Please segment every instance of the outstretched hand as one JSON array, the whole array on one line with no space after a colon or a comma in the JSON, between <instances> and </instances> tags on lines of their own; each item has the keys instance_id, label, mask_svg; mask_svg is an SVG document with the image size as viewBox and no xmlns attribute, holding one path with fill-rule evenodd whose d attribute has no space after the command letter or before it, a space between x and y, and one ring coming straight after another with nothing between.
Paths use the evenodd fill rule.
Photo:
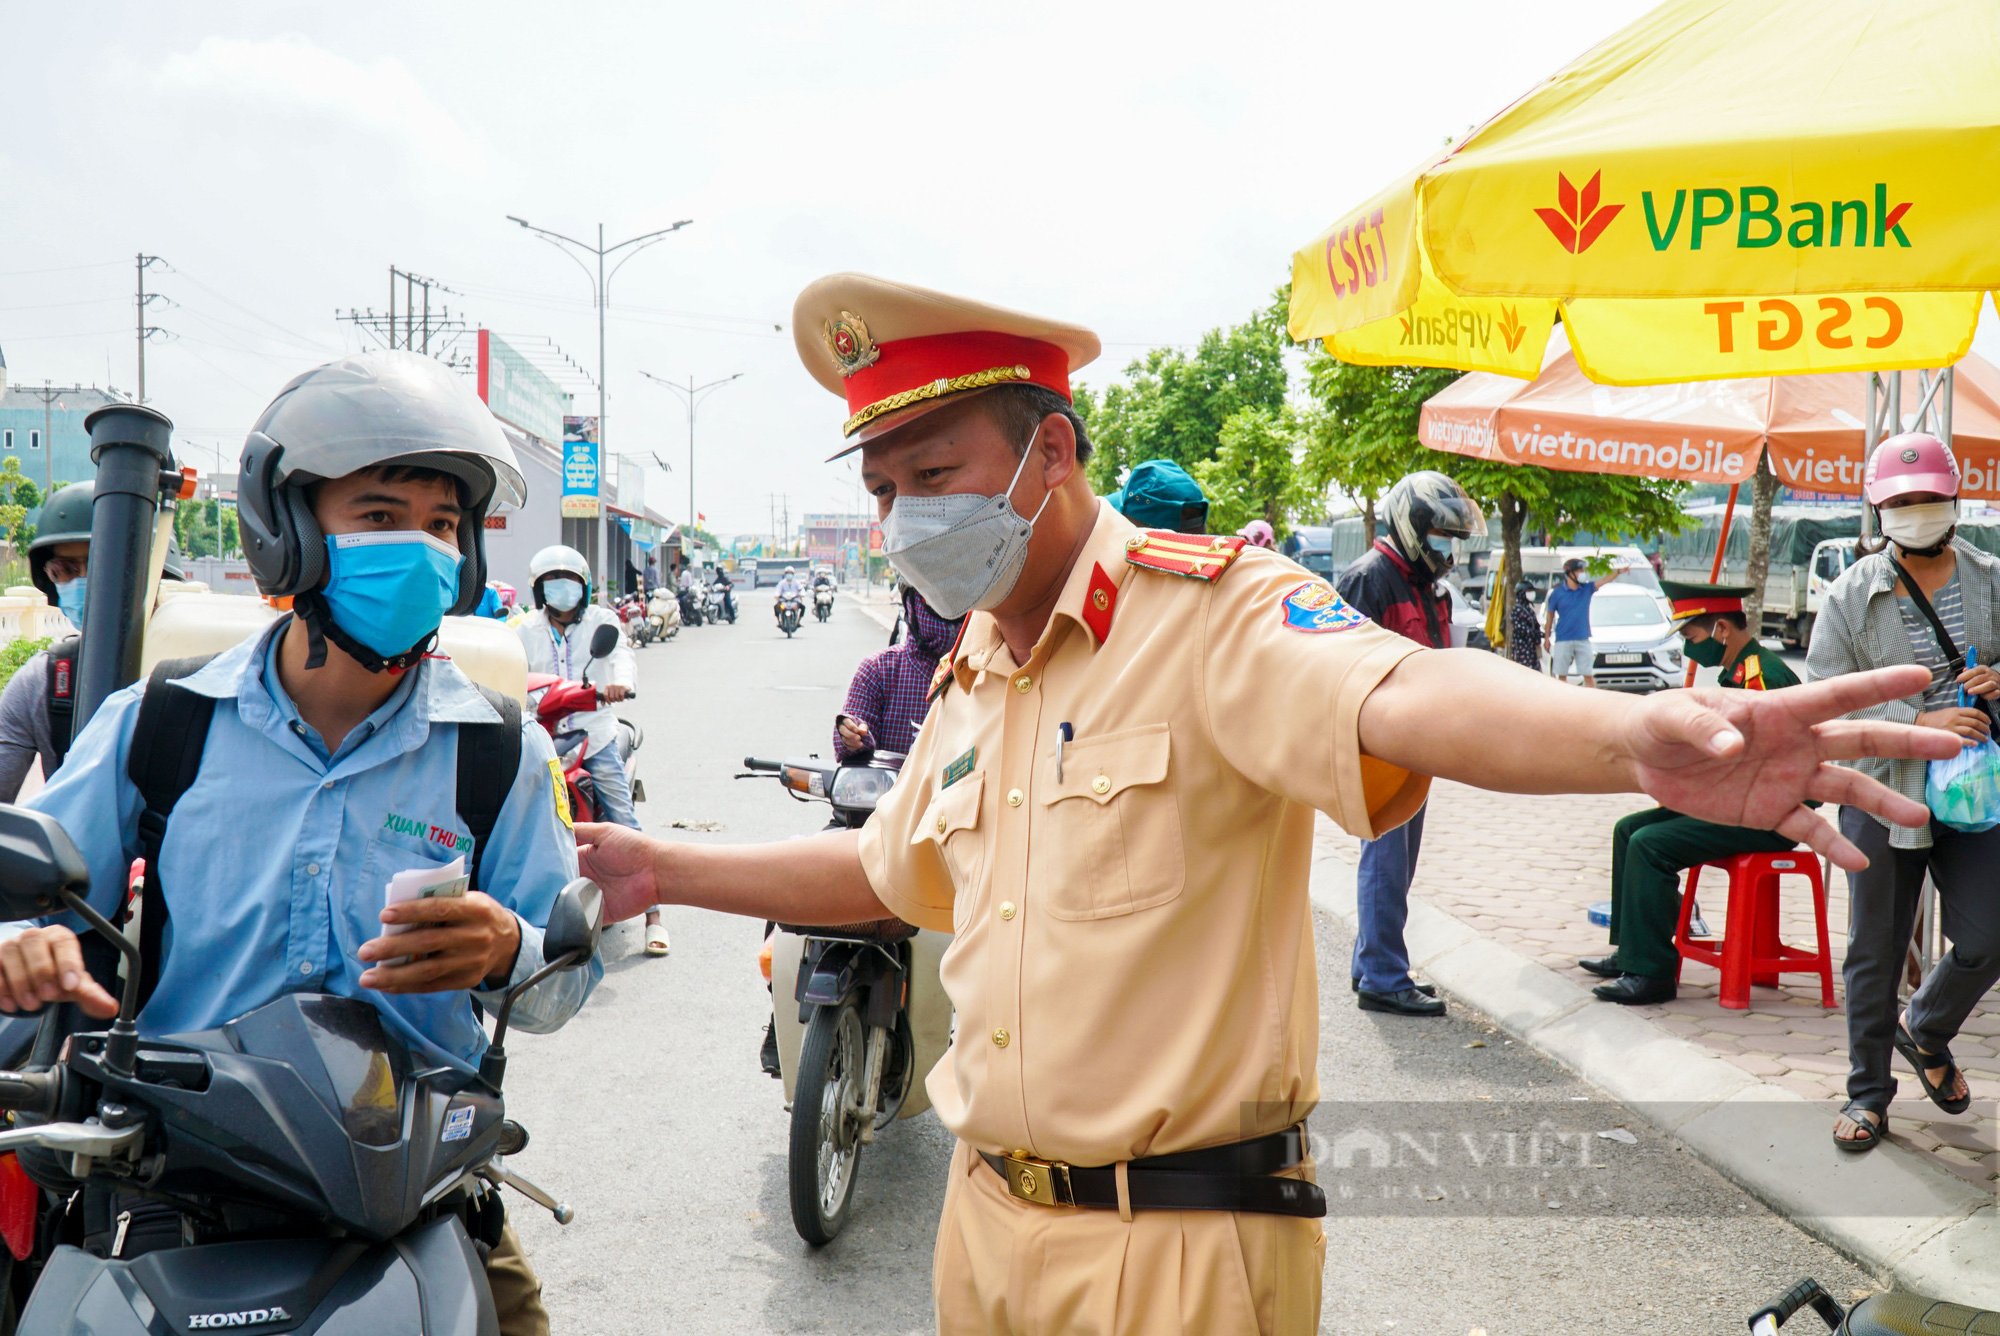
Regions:
<instances>
[{"instance_id":1,"label":"outstretched hand","mask_svg":"<svg viewBox=\"0 0 2000 1336\"><path fill-rule=\"evenodd\" d=\"M1849 712L1921 693L1931 680L1924 667L1908 666L1851 674L1773 692L1704 689L1672 691L1652 696L1628 715L1624 744L1639 786L1668 809L1715 823L1769 830L1806 844L1850 871L1865 867L1868 860L1824 817L1803 804L1808 800L1858 807L1895 824L1914 827L1929 820L1926 807L1849 768L1826 763L1867 757L1941 759L1957 754L1961 744L1956 735L1939 729L1841 717Z\"/></svg>"},{"instance_id":2,"label":"outstretched hand","mask_svg":"<svg viewBox=\"0 0 2000 1336\"><path fill-rule=\"evenodd\" d=\"M655 907L659 902L659 887L655 867L656 843L640 832L618 824L580 822L575 825L580 874L596 882L603 892L606 923L626 920Z\"/></svg>"}]
</instances>

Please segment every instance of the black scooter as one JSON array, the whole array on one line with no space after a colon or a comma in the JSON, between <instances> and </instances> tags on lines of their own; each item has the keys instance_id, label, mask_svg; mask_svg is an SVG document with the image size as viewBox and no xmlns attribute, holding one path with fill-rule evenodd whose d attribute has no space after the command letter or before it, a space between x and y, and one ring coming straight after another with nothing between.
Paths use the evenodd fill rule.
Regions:
<instances>
[{"instance_id":1,"label":"black scooter","mask_svg":"<svg viewBox=\"0 0 2000 1336\"><path fill-rule=\"evenodd\" d=\"M0 919L14 921L69 910L122 953L126 971L119 1013L107 1031L58 1033L76 1008L49 1008L36 1047L53 1059L38 1069L0 1071L0 1106L15 1115L0 1140L43 1193L34 1249L16 1268L13 1292L30 1294L15 1330L24 1335L160 1336L218 1329L368 1336L394 1332L497 1336L496 1316L481 1257L501 1230L500 1184L513 1187L567 1224L572 1212L500 1164L527 1144L527 1131L503 1116L504 1035L515 999L552 973L585 965L596 951L603 907L597 886L579 878L561 891L543 938L548 964L507 993L478 1074L420 1063L365 1000L291 993L211 1031L142 1040L136 1030L140 951L87 903L89 871L61 825L39 812L0 804Z\"/></svg>"},{"instance_id":2,"label":"black scooter","mask_svg":"<svg viewBox=\"0 0 2000 1336\"><path fill-rule=\"evenodd\" d=\"M1752 1336L1775 1336L1787 1320L1800 1309L1810 1304L1834 1336L1958 1336L1962 1333L2000 1332L2000 1314L1935 1300L1909 1292L1875 1293L1846 1310L1811 1278L1800 1281L1776 1301L1752 1315L1748 1321Z\"/></svg>"}]
</instances>

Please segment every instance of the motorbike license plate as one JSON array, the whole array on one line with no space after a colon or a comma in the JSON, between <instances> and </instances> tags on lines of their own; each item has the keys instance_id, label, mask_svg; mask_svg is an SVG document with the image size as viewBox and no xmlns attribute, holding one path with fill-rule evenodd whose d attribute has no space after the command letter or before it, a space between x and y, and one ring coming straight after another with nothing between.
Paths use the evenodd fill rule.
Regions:
<instances>
[{"instance_id":1,"label":"motorbike license plate","mask_svg":"<svg viewBox=\"0 0 2000 1336\"><path fill-rule=\"evenodd\" d=\"M1604 655L1603 660L1607 666L1620 665L1637 665L1644 662L1644 656L1637 653L1616 653Z\"/></svg>"}]
</instances>

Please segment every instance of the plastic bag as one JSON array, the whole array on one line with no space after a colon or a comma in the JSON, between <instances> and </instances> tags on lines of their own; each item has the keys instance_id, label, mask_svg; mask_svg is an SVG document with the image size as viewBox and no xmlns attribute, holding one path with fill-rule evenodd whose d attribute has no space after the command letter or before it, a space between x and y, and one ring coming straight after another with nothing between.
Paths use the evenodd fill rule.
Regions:
<instances>
[{"instance_id":1,"label":"plastic bag","mask_svg":"<svg viewBox=\"0 0 2000 1336\"><path fill-rule=\"evenodd\" d=\"M1926 775L1926 802L1933 815L1947 826L1974 834L2000 826L2000 749L1990 737L1976 744L1963 747L1955 757L1929 762ZM1959 705L1970 707L1974 702L1962 687L1959 693ZM1974 666L1975 652L1968 649L1967 667Z\"/></svg>"}]
</instances>

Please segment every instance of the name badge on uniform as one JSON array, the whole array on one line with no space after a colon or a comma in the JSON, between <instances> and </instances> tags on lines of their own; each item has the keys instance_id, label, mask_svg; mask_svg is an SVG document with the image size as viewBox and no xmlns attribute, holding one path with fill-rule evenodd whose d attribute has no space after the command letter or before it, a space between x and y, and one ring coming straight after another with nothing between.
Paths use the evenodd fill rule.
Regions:
<instances>
[{"instance_id":1,"label":"name badge on uniform","mask_svg":"<svg viewBox=\"0 0 2000 1336\"><path fill-rule=\"evenodd\" d=\"M941 787L947 788L971 772L976 764L976 746L969 749L943 769Z\"/></svg>"},{"instance_id":2,"label":"name badge on uniform","mask_svg":"<svg viewBox=\"0 0 2000 1336\"><path fill-rule=\"evenodd\" d=\"M1299 632L1314 633L1340 631L1365 624L1368 619L1347 603L1329 586L1316 580L1297 586L1281 603L1281 610L1286 626Z\"/></svg>"}]
</instances>

